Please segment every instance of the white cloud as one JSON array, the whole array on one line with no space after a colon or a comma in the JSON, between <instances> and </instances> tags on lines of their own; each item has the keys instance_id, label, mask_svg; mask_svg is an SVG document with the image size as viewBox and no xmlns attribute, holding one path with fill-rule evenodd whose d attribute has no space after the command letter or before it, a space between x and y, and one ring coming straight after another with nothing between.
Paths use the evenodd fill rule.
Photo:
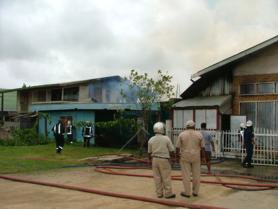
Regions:
<instances>
[{"instance_id":1,"label":"white cloud","mask_svg":"<svg viewBox=\"0 0 278 209\"><path fill-rule=\"evenodd\" d=\"M0 87L19 87L24 82L31 85L91 78L118 74L122 76L128 75L130 70L135 69L155 75L157 68L168 72L174 76L173 85L180 83L182 92L189 84L189 79L191 74L201 69L273 36L278 34L278 3L274 0L243 1L239 0L232 1L180 0L140 0L136 1L122 0L85 1L65 0L54 1L50 0L35 1L3 0L0 3L0 73Z\"/></svg>"}]
</instances>

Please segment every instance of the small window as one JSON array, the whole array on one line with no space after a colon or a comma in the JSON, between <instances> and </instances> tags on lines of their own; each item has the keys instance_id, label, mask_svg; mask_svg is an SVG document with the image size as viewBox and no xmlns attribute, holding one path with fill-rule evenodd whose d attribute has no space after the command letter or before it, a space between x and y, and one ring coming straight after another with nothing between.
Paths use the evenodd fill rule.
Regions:
<instances>
[{"instance_id":1,"label":"small window","mask_svg":"<svg viewBox=\"0 0 278 209\"><path fill-rule=\"evenodd\" d=\"M65 88L64 91L64 95L63 100L66 101L78 101L79 93L79 88L77 87L73 87L69 88Z\"/></svg>"},{"instance_id":2,"label":"small window","mask_svg":"<svg viewBox=\"0 0 278 209\"><path fill-rule=\"evenodd\" d=\"M37 90L39 91L35 91L33 94L33 101L36 102L45 102L46 100L46 91L44 90Z\"/></svg>"},{"instance_id":3,"label":"small window","mask_svg":"<svg viewBox=\"0 0 278 209\"><path fill-rule=\"evenodd\" d=\"M256 115L257 103L255 102L244 102L240 103L240 115L246 115L247 119L248 120L252 120L253 122L257 121L254 119L256 119Z\"/></svg>"},{"instance_id":4,"label":"small window","mask_svg":"<svg viewBox=\"0 0 278 209\"><path fill-rule=\"evenodd\" d=\"M62 89L55 89L51 90L51 101L61 101L62 99Z\"/></svg>"},{"instance_id":5,"label":"small window","mask_svg":"<svg viewBox=\"0 0 278 209\"><path fill-rule=\"evenodd\" d=\"M102 102L102 87L101 83L92 83L91 85L90 83L89 89L89 93L90 97L93 102Z\"/></svg>"},{"instance_id":6,"label":"small window","mask_svg":"<svg viewBox=\"0 0 278 209\"><path fill-rule=\"evenodd\" d=\"M243 95L251 95L256 94L256 86L253 82L252 84L241 84L240 87L240 94Z\"/></svg>"},{"instance_id":7,"label":"small window","mask_svg":"<svg viewBox=\"0 0 278 209\"><path fill-rule=\"evenodd\" d=\"M275 93L275 83L259 83L258 86L258 93L261 94L268 94Z\"/></svg>"}]
</instances>

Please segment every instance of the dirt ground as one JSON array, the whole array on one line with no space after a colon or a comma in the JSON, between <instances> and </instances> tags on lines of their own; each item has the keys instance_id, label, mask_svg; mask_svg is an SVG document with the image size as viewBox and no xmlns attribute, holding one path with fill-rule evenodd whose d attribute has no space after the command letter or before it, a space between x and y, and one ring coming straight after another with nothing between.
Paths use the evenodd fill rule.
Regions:
<instances>
[{"instance_id":1,"label":"dirt ground","mask_svg":"<svg viewBox=\"0 0 278 209\"><path fill-rule=\"evenodd\" d=\"M24 183L19 183L0 179L0 209L56 209L60 208L75 209L95 209L99 208L112 209L159 209L174 208L161 205L131 200L109 197L81 192L67 190ZM69 168L29 174L16 174L11 175L36 180L86 187L101 190L156 198L154 191L154 186L153 179L149 178L118 176L99 173L94 171L94 167L85 167L81 168ZM278 204L278 190L256 191L243 191L230 189L222 186L202 183L199 196L185 199L178 194L183 190L181 181L173 181L173 189L177 196L174 201L186 201L192 203L230 208L243 209L249 208L256 209L263 208L276 209ZM151 174L151 170L122 170L129 173ZM225 180L243 182L243 180L226 178ZM202 177L203 180L212 180L216 177ZM179 175L180 171L173 171L172 175ZM223 166L219 166L219 169L223 169Z\"/></svg>"}]
</instances>

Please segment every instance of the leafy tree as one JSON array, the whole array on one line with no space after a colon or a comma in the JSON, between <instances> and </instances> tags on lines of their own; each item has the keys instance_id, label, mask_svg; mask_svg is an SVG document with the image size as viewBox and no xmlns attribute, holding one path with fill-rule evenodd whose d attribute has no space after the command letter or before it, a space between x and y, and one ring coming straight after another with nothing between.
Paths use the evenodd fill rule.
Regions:
<instances>
[{"instance_id":1,"label":"leafy tree","mask_svg":"<svg viewBox=\"0 0 278 209\"><path fill-rule=\"evenodd\" d=\"M153 106L157 105L159 110L160 106L159 103L163 101L167 101L174 96L174 87L171 83L172 77L168 73L164 73L160 70L157 71L155 78L150 77L147 73L141 74L134 70L131 70L129 77L125 79L129 80L129 89L136 89L137 102L141 109L141 117L142 125L147 131L150 118L150 114ZM143 139L139 140L140 145L140 150L142 150L146 137L140 137ZM125 96L128 94L122 90L122 95Z\"/></svg>"}]
</instances>

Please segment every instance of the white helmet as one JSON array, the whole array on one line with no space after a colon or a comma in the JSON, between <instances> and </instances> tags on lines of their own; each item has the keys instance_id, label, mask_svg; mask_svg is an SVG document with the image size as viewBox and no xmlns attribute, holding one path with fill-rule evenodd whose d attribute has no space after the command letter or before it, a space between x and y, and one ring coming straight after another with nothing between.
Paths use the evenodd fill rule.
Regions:
<instances>
[{"instance_id":1,"label":"white helmet","mask_svg":"<svg viewBox=\"0 0 278 209\"><path fill-rule=\"evenodd\" d=\"M240 123L240 128L245 128L245 123L241 122L243 123Z\"/></svg>"},{"instance_id":2,"label":"white helmet","mask_svg":"<svg viewBox=\"0 0 278 209\"><path fill-rule=\"evenodd\" d=\"M154 132L157 133L163 134L164 132L164 124L162 122L158 122L154 124L153 129Z\"/></svg>"},{"instance_id":3,"label":"white helmet","mask_svg":"<svg viewBox=\"0 0 278 209\"><path fill-rule=\"evenodd\" d=\"M246 124L247 127L251 127L253 124L251 120L248 120Z\"/></svg>"}]
</instances>

